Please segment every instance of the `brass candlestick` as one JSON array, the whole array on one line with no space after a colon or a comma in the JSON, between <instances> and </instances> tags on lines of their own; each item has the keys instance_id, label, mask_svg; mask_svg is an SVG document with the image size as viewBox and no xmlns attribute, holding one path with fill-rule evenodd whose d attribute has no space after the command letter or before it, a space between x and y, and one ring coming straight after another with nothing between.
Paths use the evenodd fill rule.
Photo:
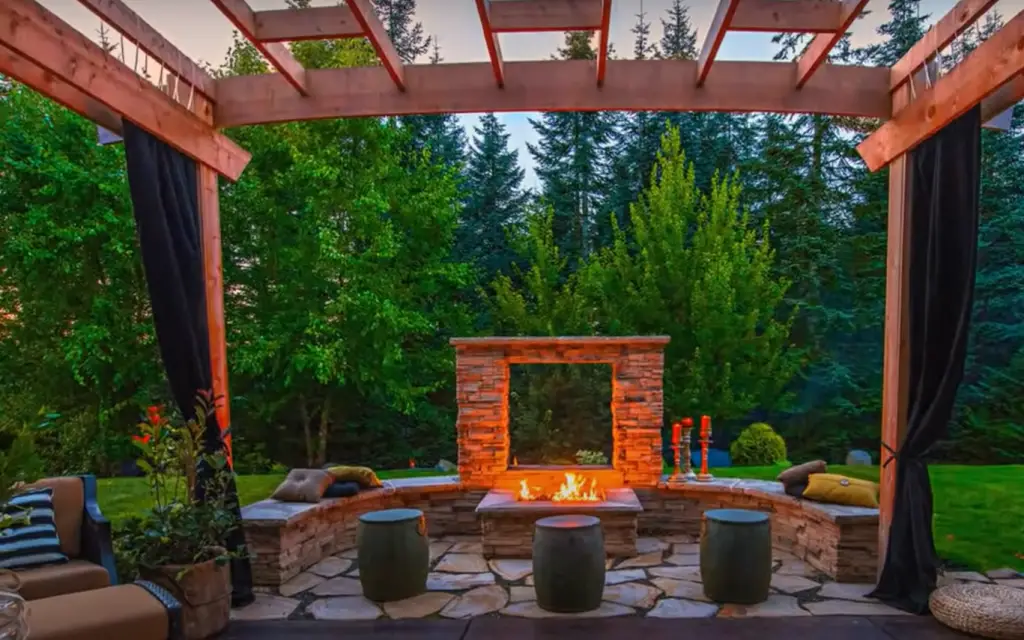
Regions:
<instances>
[{"instance_id":1,"label":"brass candlestick","mask_svg":"<svg viewBox=\"0 0 1024 640\"><path fill-rule=\"evenodd\" d=\"M711 442L711 421L709 416L702 416L700 436L701 452L701 470L697 477L698 482L709 482L714 479L708 470L708 449Z\"/></svg>"}]
</instances>

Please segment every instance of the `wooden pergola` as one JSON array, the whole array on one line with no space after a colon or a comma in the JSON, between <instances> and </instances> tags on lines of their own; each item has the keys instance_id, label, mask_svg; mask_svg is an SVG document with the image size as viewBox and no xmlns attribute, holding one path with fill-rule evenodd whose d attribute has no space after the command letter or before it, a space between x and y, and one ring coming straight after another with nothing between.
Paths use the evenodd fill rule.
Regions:
<instances>
[{"instance_id":1,"label":"wooden pergola","mask_svg":"<svg viewBox=\"0 0 1024 640\"><path fill-rule=\"evenodd\" d=\"M892 68L831 65L828 56L869 2L865 0L720 0L698 60L610 60L608 47L611 0L475 0L490 62L425 65L403 63L369 0L345 0L345 6L253 11L245 0L210 0L260 52L277 72L253 76L213 78L119 0L78 0L166 70L169 82L159 88L33 0L1 0L0 5L0 71L110 130L119 131L123 117L197 161L214 392L228 398L217 176L237 181L251 156L219 130L244 125L355 116L518 111L716 111L832 114L885 120L857 149L871 171L890 166L882 427L883 461L899 446L906 427L908 392L908 173L905 153L980 103L984 122L1004 112L1024 97L1024 10L948 72L937 79L927 71L932 59L996 4L996 0L961 0ZM597 60L504 62L498 34L574 30L599 33ZM795 62L715 61L717 53L727 31L814 33L810 45ZM366 37L381 61L373 67L307 70L294 58L285 42ZM885 551L893 508L896 464L883 466L879 551ZM230 424L227 402L218 407L221 426Z\"/></svg>"}]
</instances>

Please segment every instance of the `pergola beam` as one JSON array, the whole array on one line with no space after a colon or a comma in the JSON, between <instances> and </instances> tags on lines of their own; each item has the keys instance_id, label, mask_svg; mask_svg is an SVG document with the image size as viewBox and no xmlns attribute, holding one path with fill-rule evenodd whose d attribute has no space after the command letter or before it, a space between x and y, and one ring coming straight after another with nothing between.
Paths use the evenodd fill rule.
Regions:
<instances>
[{"instance_id":1,"label":"pergola beam","mask_svg":"<svg viewBox=\"0 0 1024 640\"><path fill-rule=\"evenodd\" d=\"M1015 78L1005 84L983 101L981 114L982 122L986 123L1012 108L1024 99L1024 75L1018 74Z\"/></svg>"},{"instance_id":2,"label":"pergola beam","mask_svg":"<svg viewBox=\"0 0 1024 640\"><path fill-rule=\"evenodd\" d=\"M129 41L161 64L199 92L212 100L215 100L215 82L211 75L171 43L120 0L79 0L79 2L121 34Z\"/></svg>"},{"instance_id":3,"label":"pergola beam","mask_svg":"<svg viewBox=\"0 0 1024 640\"><path fill-rule=\"evenodd\" d=\"M872 171L880 169L907 152L1013 80L1019 83L1019 75L1024 69L1024 23L1023 10L929 88L922 88L915 99L858 146L857 150Z\"/></svg>"},{"instance_id":4,"label":"pergola beam","mask_svg":"<svg viewBox=\"0 0 1024 640\"><path fill-rule=\"evenodd\" d=\"M599 45L597 53L597 85L600 87L604 85L608 64L610 33L610 21L612 0L603 0L601 21L599 35Z\"/></svg>"},{"instance_id":5,"label":"pergola beam","mask_svg":"<svg viewBox=\"0 0 1024 640\"><path fill-rule=\"evenodd\" d=\"M730 24L730 30L740 32L805 33L834 33L842 28L844 5L840 0L742 0Z\"/></svg>"},{"instance_id":6,"label":"pergola beam","mask_svg":"<svg viewBox=\"0 0 1024 640\"><path fill-rule=\"evenodd\" d=\"M476 0L476 4L489 56L496 82L498 87L504 87L504 64L498 36L493 30L491 22L491 4L490 0Z\"/></svg>"},{"instance_id":7,"label":"pergola beam","mask_svg":"<svg viewBox=\"0 0 1024 640\"><path fill-rule=\"evenodd\" d=\"M604 88L596 87L592 60L506 62L503 89L496 87L490 62L411 65L406 68L407 92L394 92L388 74L380 67L310 70L310 97L301 98L276 74L219 78L215 122L220 127L326 118L447 113L617 110L634 111L713 111L814 113L883 118L892 115L887 68L827 65L799 92L792 85L792 62L719 62L703 88L672 80L696 75L697 62L682 60L611 60Z\"/></svg>"},{"instance_id":8,"label":"pergola beam","mask_svg":"<svg viewBox=\"0 0 1024 640\"><path fill-rule=\"evenodd\" d=\"M717 10L704 42L701 53L697 61L696 87L701 87L705 81L728 29L741 1L739 0L720 0Z\"/></svg>"},{"instance_id":9,"label":"pergola beam","mask_svg":"<svg viewBox=\"0 0 1024 640\"><path fill-rule=\"evenodd\" d=\"M294 8L258 11L254 12L255 38L261 42L280 42L355 38L364 36L364 31L350 9L345 6Z\"/></svg>"},{"instance_id":10,"label":"pergola beam","mask_svg":"<svg viewBox=\"0 0 1024 640\"><path fill-rule=\"evenodd\" d=\"M277 42L261 42L257 37L257 30L255 14L248 4L246 0L212 0L213 4L226 16L239 31L295 89L303 96L308 95L308 91L306 79L306 71L285 45Z\"/></svg>"},{"instance_id":11,"label":"pergola beam","mask_svg":"<svg viewBox=\"0 0 1024 640\"><path fill-rule=\"evenodd\" d=\"M78 89L68 84L53 74L0 44L0 73L16 80L108 130L119 135L123 134L121 116Z\"/></svg>"},{"instance_id":12,"label":"pergola beam","mask_svg":"<svg viewBox=\"0 0 1024 640\"><path fill-rule=\"evenodd\" d=\"M828 34L819 34L813 39L797 62L797 76L796 85L798 89L804 87L818 68L826 62L831 51L840 41L858 17L869 0L845 0L842 4L842 14L839 27L835 32Z\"/></svg>"},{"instance_id":13,"label":"pergola beam","mask_svg":"<svg viewBox=\"0 0 1024 640\"><path fill-rule=\"evenodd\" d=\"M69 95L62 85L49 86L48 74L132 122L197 161L209 166L231 180L237 180L251 155L225 136L219 133L89 39L33 0L3 0L0 4L0 44L42 69L44 84L32 87L66 105ZM91 118L91 114L68 103L71 108Z\"/></svg>"},{"instance_id":14,"label":"pergola beam","mask_svg":"<svg viewBox=\"0 0 1024 640\"><path fill-rule=\"evenodd\" d=\"M365 35L373 47L392 80L400 91L404 91L406 87L404 64L379 18L375 13L370 0L346 0L349 8L359 23Z\"/></svg>"},{"instance_id":15,"label":"pergola beam","mask_svg":"<svg viewBox=\"0 0 1024 640\"><path fill-rule=\"evenodd\" d=\"M557 31L597 31L601 29L604 8L602 0L503 0L491 4L490 13L491 26L495 33L523 33Z\"/></svg>"},{"instance_id":16,"label":"pergola beam","mask_svg":"<svg viewBox=\"0 0 1024 640\"><path fill-rule=\"evenodd\" d=\"M892 66L891 75L891 89L895 91L939 52L976 22L995 4L998 0L962 0L937 22L933 26L901 59Z\"/></svg>"}]
</instances>

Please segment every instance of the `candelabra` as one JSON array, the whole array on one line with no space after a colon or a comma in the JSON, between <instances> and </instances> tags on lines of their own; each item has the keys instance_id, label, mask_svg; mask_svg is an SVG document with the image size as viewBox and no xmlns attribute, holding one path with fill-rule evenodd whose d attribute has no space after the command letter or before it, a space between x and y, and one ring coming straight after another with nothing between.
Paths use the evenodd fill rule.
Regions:
<instances>
[{"instance_id":1,"label":"candelabra","mask_svg":"<svg viewBox=\"0 0 1024 640\"><path fill-rule=\"evenodd\" d=\"M708 449L711 442L711 423L710 416L702 416L700 435L701 453L701 469L697 477L698 482L709 482L714 479L708 470Z\"/></svg>"},{"instance_id":2,"label":"candelabra","mask_svg":"<svg viewBox=\"0 0 1024 640\"><path fill-rule=\"evenodd\" d=\"M673 424L672 448L674 452L674 467L670 482L684 482L696 480L696 475L692 472L690 447L691 439L691 431L693 427L693 422L691 418L686 418ZM681 471L681 457L685 463Z\"/></svg>"},{"instance_id":3,"label":"candelabra","mask_svg":"<svg viewBox=\"0 0 1024 640\"><path fill-rule=\"evenodd\" d=\"M684 470L683 481L693 481L697 479L697 475L693 472L691 460L692 456L691 451L691 434L693 426L693 421L690 417L683 420L684 433L682 438L684 454Z\"/></svg>"}]
</instances>

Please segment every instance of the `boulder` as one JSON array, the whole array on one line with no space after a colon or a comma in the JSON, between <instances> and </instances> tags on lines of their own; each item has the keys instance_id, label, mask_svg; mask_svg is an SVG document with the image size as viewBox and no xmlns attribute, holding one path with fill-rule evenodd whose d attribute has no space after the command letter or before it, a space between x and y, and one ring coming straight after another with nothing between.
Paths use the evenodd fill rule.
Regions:
<instances>
[{"instance_id":1,"label":"boulder","mask_svg":"<svg viewBox=\"0 0 1024 640\"><path fill-rule=\"evenodd\" d=\"M457 465L445 459L441 459L435 467L439 471L445 473L455 473L458 469Z\"/></svg>"},{"instance_id":2,"label":"boulder","mask_svg":"<svg viewBox=\"0 0 1024 640\"><path fill-rule=\"evenodd\" d=\"M867 451L861 450L851 450L846 457L845 464L849 466L868 466L873 465L871 455Z\"/></svg>"}]
</instances>

